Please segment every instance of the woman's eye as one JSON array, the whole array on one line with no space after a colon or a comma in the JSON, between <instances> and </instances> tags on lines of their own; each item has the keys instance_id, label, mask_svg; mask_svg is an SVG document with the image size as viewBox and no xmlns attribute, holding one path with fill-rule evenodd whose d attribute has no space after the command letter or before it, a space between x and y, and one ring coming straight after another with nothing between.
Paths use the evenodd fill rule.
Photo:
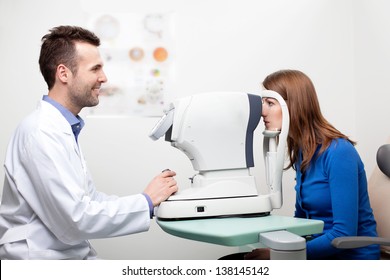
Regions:
<instances>
[{"instance_id":1,"label":"woman's eye","mask_svg":"<svg viewBox=\"0 0 390 280\"><path fill-rule=\"evenodd\" d=\"M272 100L263 99L262 103L268 106L268 107L272 107L276 105L276 104L277 103Z\"/></svg>"}]
</instances>

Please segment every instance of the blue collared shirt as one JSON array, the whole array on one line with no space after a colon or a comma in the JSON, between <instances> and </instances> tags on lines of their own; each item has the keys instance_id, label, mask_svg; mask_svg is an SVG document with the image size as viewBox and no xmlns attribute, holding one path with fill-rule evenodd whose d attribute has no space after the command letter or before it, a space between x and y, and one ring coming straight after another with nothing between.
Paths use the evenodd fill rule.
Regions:
<instances>
[{"instance_id":1,"label":"blue collared shirt","mask_svg":"<svg viewBox=\"0 0 390 280\"><path fill-rule=\"evenodd\" d=\"M79 132L80 134L81 130L84 126L84 121L80 116L76 116L72 113L66 108L59 103L55 101L47 95L44 95L42 99L47 102L51 104L61 112L61 113L69 123L72 129L74 135L77 143Z\"/></svg>"},{"instance_id":2,"label":"blue collared shirt","mask_svg":"<svg viewBox=\"0 0 390 280\"><path fill-rule=\"evenodd\" d=\"M83 119L79 116L78 115L76 116L72 113L66 108L59 103L55 101L47 95L44 95L42 99L47 102L51 104L61 112L61 113L69 123L72 129L76 142L78 141L78 136L85 124ZM147 194L143 193L142 193L145 197L148 202L150 214L151 219L152 218L154 213L154 207L151 199Z\"/></svg>"}]
</instances>

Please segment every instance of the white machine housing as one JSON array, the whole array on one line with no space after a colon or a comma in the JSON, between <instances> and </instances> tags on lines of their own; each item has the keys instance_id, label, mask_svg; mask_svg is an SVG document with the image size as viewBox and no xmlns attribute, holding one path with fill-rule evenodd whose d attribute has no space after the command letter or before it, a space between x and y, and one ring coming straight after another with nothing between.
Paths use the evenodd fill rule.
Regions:
<instances>
[{"instance_id":1,"label":"white machine housing","mask_svg":"<svg viewBox=\"0 0 390 280\"><path fill-rule=\"evenodd\" d=\"M157 218L167 220L229 216L268 215L273 209L282 207L282 177L287 136L289 125L289 116L286 104L279 94L273 91L264 90L262 96L238 92L214 92L204 93L178 99L171 103L168 110L155 126L150 134L151 139L156 140L165 135L165 140L171 142L172 146L184 152L191 161L194 170L199 171L191 179L191 187L182 189L157 207L155 213ZM269 194L259 195L254 176L250 175L250 168L254 166L253 151L253 134L261 119L262 103L262 97L269 97L277 99L282 106L283 120L281 131L264 131L263 149L266 171L266 181L270 190Z\"/></svg>"}]
</instances>

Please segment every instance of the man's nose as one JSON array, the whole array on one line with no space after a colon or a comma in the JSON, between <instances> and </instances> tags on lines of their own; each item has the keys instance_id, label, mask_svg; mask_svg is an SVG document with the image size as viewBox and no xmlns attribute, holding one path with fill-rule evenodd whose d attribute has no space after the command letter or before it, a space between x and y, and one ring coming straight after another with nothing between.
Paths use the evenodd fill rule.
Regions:
<instances>
[{"instance_id":1,"label":"man's nose","mask_svg":"<svg viewBox=\"0 0 390 280\"><path fill-rule=\"evenodd\" d=\"M106 74L102 71L101 76L100 74L99 80L102 84L103 83L107 82L107 78Z\"/></svg>"}]
</instances>

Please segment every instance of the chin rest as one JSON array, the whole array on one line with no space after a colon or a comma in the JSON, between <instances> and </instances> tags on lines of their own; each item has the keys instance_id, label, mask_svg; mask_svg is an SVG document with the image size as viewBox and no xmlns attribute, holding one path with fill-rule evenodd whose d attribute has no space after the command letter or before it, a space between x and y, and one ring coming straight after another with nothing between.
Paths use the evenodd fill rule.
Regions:
<instances>
[{"instance_id":1,"label":"chin rest","mask_svg":"<svg viewBox=\"0 0 390 280\"><path fill-rule=\"evenodd\" d=\"M377 244L381 246L381 254L383 259L390 259L390 219L388 218L390 215L390 144L385 144L378 149L376 158L377 166L375 169L368 182L369 188L370 201L377 224L378 237L358 236L339 237L332 240L332 245L337 248L346 249L357 248Z\"/></svg>"}]
</instances>

